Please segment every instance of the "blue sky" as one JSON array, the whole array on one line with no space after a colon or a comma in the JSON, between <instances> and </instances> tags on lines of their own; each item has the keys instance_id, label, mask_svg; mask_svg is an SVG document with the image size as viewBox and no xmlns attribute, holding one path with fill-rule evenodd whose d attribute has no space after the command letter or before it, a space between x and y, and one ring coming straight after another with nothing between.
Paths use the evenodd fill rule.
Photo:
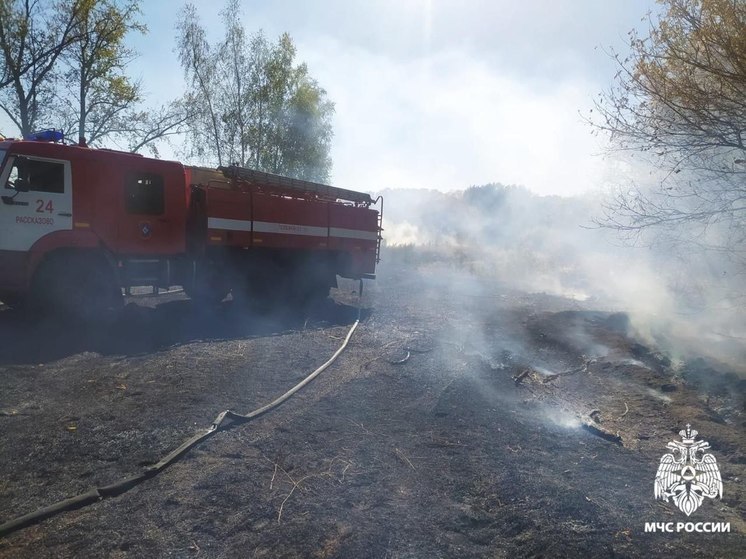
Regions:
<instances>
[{"instance_id":1,"label":"blue sky","mask_svg":"<svg viewBox=\"0 0 746 559\"><path fill-rule=\"evenodd\" d=\"M593 97L609 85L616 70L605 51L610 47L624 51L626 33L634 27L647 27L643 17L657 6L652 0L497 0L252 1L242 1L243 21L250 33L261 28L272 39L286 30L295 39L299 59L304 61L335 103L332 182L337 185L375 191L395 187L417 187L447 190L490 182L519 183L541 194L572 194L601 188L616 180L620 166L597 155L604 147L578 115L591 108ZM131 64L131 74L141 78L152 103L164 102L183 93L183 77L174 50L174 29L183 1L150 0L143 2L143 19L150 29L146 37L131 37L131 44L142 56ZM222 0L194 2L211 39L221 37L220 12Z\"/></svg>"}]
</instances>

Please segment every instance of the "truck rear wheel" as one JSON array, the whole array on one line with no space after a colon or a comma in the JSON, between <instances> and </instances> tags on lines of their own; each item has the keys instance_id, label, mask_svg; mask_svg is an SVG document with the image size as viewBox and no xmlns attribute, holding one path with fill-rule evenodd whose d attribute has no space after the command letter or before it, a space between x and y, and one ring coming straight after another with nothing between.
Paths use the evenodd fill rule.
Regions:
<instances>
[{"instance_id":1,"label":"truck rear wheel","mask_svg":"<svg viewBox=\"0 0 746 559\"><path fill-rule=\"evenodd\" d=\"M189 279L183 284L184 291L195 303L206 305L217 305L223 301L231 291L231 286L224 267L216 264L212 264L208 262L201 262Z\"/></svg>"}]
</instances>

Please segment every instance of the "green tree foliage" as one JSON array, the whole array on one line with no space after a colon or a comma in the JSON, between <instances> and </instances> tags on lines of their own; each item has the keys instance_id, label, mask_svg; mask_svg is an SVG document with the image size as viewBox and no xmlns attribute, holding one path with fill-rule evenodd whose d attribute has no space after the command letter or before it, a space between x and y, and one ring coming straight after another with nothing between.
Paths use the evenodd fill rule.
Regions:
<instances>
[{"instance_id":1,"label":"green tree foliage","mask_svg":"<svg viewBox=\"0 0 746 559\"><path fill-rule=\"evenodd\" d=\"M193 117L190 122L189 147L190 155L222 165L233 163L265 171L311 180L328 180L331 164L329 152L332 135L331 119L334 109L325 92L310 75L306 64L295 64L296 49L290 36L284 33L274 44L260 32L248 38L241 23L238 1L232 0L221 13L226 36L214 46L209 43L192 5L187 5L182 12L178 28L178 51L188 84L187 100Z\"/></svg>"},{"instance_id":2,"label":"green tree foliage","mask_svg":"<svg viewBox=\"0 0 746 559\"><path fill-rule=\"evenodd\" d=\"M126 73L126 67L138 55L124 43L129 33L147 33L147 28L138 19L140 12L140 0L94 0L82 8L76 22L77 39L62 55L62 67L58 74L64 83L73 87L57 87L57 113L65 117L65 130L68 136L75 134L94 146L109 141L124 144L134 152L147 146L157 155L154 141L169 135L180 133L188 115L181 100L169 105L147 111L139 108L144 98L141 83L131 80Z\"/></svg>"},{"instance_id":3,"label":"green tree foliage","mask_svg":"<svg viewBox=\"0 0 746 559\"><path fill-rule=\"evenodd\" d=\"M0 0L0 107L23 134L31 133L40 123L48 120L54 94L53 86L55 69L63 52L79 39L77 22L82 11L89 8L94 0L61 0L47 3L28 0Z\"/></svg>"},{"instance_id":4,"label":"green tree foliage","mask_svg":"<svg viewBox=\"0 0 746 559\"><path fill-rule=\"evenodd\" d=\"M658 18L651 20L647 38L630 32L630 55L626 58L616 57L619 69L614 86L599 99L595 124L601 130L610 133L615 149L642 152L659 168L667 172L666 178L653 190L623 189L609 206L606 224L632 232L658 226L670 231L687 229L690 234L717 248L744 253L746 236L746 65L746 0L659 0L662 10ZM712 231L718 231L717 239L713 239Z\"/></svg>"},{"instance_id":5,"label":"green tree foliage","mask_svg":"<svg viewBox=\"0 0 746 559\"><path fill-rule=\"evenodd\" d=\"M63 52L62 59L64 66L58 74L64 82L75 86L65 89L60 88L61 113L67 117L66 132L74 132L79 138L86 138L89 143L94 144L114 130L121 129L126 111L141 100L140 84L132 82L125 73L125 66L137 55L124 45L125 36L131 31L144 33L147 29L135 19L139 14L139 2L135 0L120 5L108 0L89 2L81 11L76 21L76 31L79 39Z\"/></svg>"},{"instance_id":6,"label":"green tree foliage","mask_svg":"<svg viewBox=\"0 0 746 559\"><path fill-rule=\"evenodd\" d=\"M92 145L116 144L136 151L146 146L156 153L154 141L179 132L188 115L183 102L177 101L154 110L144 110L141 84L130 79L126 73L126 66L138 55L125 44L128 33L146 33L146 27L138 21L140 0L64 0L48 3L25 0L0 0L0 48L4 54L0 87L0 106L24 135L42 127L62 127L68 137L84 138Z\"/></svg>"}]
</instances>

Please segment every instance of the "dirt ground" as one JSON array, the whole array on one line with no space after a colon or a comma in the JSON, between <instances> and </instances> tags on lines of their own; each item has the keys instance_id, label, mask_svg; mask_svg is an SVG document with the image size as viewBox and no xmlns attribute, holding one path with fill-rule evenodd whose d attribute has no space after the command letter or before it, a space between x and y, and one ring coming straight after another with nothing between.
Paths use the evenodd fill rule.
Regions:
<instances>
[{"instance_id":1,"label":"dirt ground","mask_svg":"<svg viewBox=\"0 0 746 559\"><path fill-rule=\"evenodd\" d=\"M366 287L361 324L341 358L303 391L268 416L217 434L160 474L120 496L59 515L0 539L0 557L667 557L746 557L746 451L745 380L721 365L696 357L680 363L627 335L627 316L557 297L522 293L451 271L383 266L378 281ZM273 316L252 316L229 300L214 310L199 310L180 294L140 298L113 323L83 330L49 321L33 325L11 310L0 310L0 522L141 471L204 427L224 408L245 412L261 406L292 386L332 355L358 314L347 282L326 302L305 313L284 311ZM653 499L653 479L667 443L689 422L711 446L723 476L723 499L707 500L689 519L672 505ZM645 534L645 522L730 522L731 534Z\"/></svg>"}]
</instances>

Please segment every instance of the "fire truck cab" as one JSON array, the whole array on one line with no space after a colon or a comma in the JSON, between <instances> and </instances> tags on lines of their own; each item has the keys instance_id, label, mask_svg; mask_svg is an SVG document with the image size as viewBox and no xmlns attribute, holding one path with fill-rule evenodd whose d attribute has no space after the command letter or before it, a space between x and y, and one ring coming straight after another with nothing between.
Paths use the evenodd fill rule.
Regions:
<instances>
[{"instance_id":1,"label":"fire truck cab","mask_svg":"<svg viewBox=\"0 0 746 559\"><path fill-rule=\"evenodd\" d=\"M48 131L23 140L0 141L0 301L13 305L25 301L37 306L53 306L79 314L83 310L94 313L122 304L122 290L137 286L169 287L181 285L192 298L219 302L232 290L234 298L246 296L261 300L326 294L338 275L353 278L373 278L380 248L381 216L367 194L236 167L204 169L118 151L63 144L60 132Z\"/></svg>"}]
</instances>

